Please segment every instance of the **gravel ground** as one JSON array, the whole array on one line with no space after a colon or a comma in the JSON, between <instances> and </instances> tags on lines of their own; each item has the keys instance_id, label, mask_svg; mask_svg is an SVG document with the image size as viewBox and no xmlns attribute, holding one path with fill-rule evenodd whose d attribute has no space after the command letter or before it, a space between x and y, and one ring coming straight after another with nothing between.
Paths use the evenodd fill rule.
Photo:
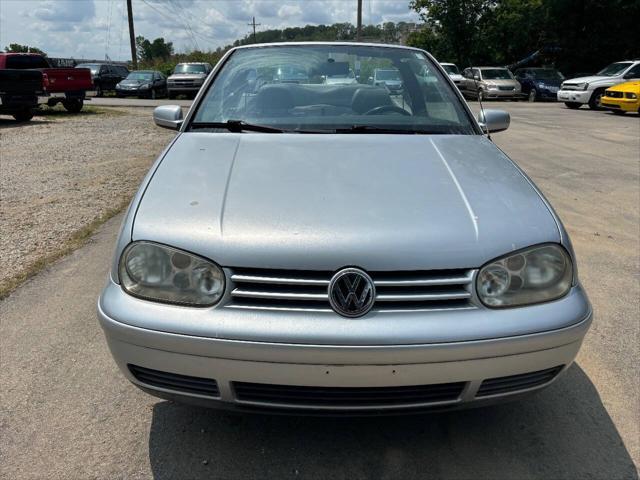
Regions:
<instances>
[{"instance_id":1,"label":"gravel ground","mask_svg":"<svg viewBox=\"0 0 640 480\"><path fill-rule=\"evenodd\" d=\"M76 233L99 218L128 202L154 159L173 136L172 132L156 127L151 118L152 108L122 108L114 109L85 107L86 113L73 115L55 111L36 117L29 124L19 125L5 117L0 118L0 236L0 249L3 267L0 271L0 292L16 277L31 269L38 260L54 254Z\"/></svg>"}]
</instances>

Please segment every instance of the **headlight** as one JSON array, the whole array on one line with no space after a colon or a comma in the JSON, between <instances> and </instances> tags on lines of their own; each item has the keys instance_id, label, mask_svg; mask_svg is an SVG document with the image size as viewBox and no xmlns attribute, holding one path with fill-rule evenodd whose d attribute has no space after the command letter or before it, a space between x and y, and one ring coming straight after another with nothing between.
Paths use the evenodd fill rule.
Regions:
<instances>
[{"instance_id":1,"label":"headlight","mask_svg":"<svg viewBox=\"0 0 640 480\"><path fill-rule=\"evenodd\" d=\"M626 98L633 99L637 99L637 95L636 94L631 92L626 92L628 93L625 93Z\"/></svg>"},{"instance_id":2,"label":"headlight","mask_svg":"<svg viewBox=\"0 0 640 480\"><path fill-rule=\"evenodd\" d=\"M143 89L147 89L151 87L151 86L148 82L147 84L143 84L138 88Z\"/></svg>"},{"instance_id":3,"label":"headlight","mask_svg":"<svg viewBox=\"0 0 640 480\"><path fill-rule=\"evenodd\" d=\"M583 83L580 83L576 84L576 87L577 89L586 90L588 89L589 83L585 83L587 82Z\"/></svg>"},{"instance_id":4,"label":"headlight","mask_svg":"<svg viewBox=\"0 0 640 480\"><path fill-rule=\"evenodd\" d=\"M573 279L573 270L571 258L564 248L555 244L545 244L529 248L493 261L481 268L477 278L476 288L478 296L485 305L496 308L503 307L511 307L550 301L564 296L570 290Z\"/></svg>"},{"instance_id":5,"label":"headlight","mask_svg":"<svg viewBox=\"0 0 640 480\"><path fill-rule=\"evenodd\" d=\"M121 86L120 82L119 84L118 82L116 85L116 88L120 88Z\"/></svg>"},{"instance_id":6,"label":"headlight","mask_svg":"<svg viewBox=\"0 0 640 480\"><path fill-rule=\"evenodd\" d=\"M168 303L197 306L210 306L218 302L224 293L225 281L224 274L220 267L209 261L197 256L167 246L146 242L134 242L126 248L121 257L119 267L119 274L122 286L124 290L134 296L150 300Z\"/></svg>"}]
</instances>

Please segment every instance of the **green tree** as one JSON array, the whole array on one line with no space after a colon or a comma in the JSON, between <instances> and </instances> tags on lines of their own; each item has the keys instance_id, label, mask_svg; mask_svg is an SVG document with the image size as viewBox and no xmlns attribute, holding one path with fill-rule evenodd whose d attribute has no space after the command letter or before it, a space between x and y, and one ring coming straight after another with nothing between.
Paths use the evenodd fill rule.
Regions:
<instances>
[{"instance_id":1,"label":"green tree","mask_svg":"<svg viewBox=\"0 0 640 480\"><path fill-rule=\"evenodd\" d=\"M13 43L5 47L5 52L26 53L36 53L47 56L45 55L47 54L38 48L26 45L23 45L15 43Z\"/></svg>"},{"instance_id":2,"label":"green tree","mask_svg":"<svg viewBox=\"0 0 640 480\"><path fill-rule=\"evenodd\" d=\"M138 57L143 61L151 61L160 59L165 60L169 59L174 53L173 42L165 42L164 38L157 38L151 42L142 36L138 36L136 39L136 48Z\"/></svg>"},{"instance_id":3,"label":"green tree","mask_svg":"<svg viewBox=\"0 0 640 480\"><path fill-rule=\"evenodd\" d=\"M479 27L481 18L495 3L491 0L412 0L409 7L418 12L421 18L432 30L436 36L442 37L444 41L448 42L458 64L465 65L474 53L474 45L479 36Z\"/></svg>"}]
</instances>

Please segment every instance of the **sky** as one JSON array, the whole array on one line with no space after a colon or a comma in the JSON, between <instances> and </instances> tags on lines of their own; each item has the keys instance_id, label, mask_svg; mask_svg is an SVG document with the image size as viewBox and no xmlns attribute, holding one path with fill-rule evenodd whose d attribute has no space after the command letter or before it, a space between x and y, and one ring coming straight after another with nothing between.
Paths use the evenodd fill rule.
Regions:
<instances>
[{"instance_id":1,"label":"sky","mask_svg":"<svg viewBox=\"0 0 640 480\"><path fill-rule=\"evenodd\" d=\"M162 36L167 41L173 41L176 52L185 52L197 49L210 50L229 44L249 33L251 19L255 15L258 30L264 29L346 22L356 23L356 0L132 0L136 35L141 35L151 40ZM52 57L102 59L107 55L113 60L130 60L126 11L126 0L0 0L0 50L12 42L38 47ZM418 21L417 15L408 9L409 0L363 0L363 24L378 24L388 21Z\"/></svg>"}]
</instances>

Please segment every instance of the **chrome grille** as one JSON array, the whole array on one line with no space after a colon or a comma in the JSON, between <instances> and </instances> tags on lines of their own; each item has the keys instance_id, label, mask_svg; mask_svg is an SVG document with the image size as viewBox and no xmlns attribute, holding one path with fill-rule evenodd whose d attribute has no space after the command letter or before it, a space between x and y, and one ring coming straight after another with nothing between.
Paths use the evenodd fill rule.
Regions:
<instances>
[{"instance_id":1,"label":"chrome grille","mask_svg":"<svg viewBox=\"0 0 640 480\"><path fill-rule=\"evenodd\" d=\"M266 269L248 269L236 268L231 271L231 298L226 306L230 308L274 309L295 310L332 311L329 303L328 288L334 272L326 271L274 270ZM368 272L374 282L376 289L376 297L373 311L394 311L466 308L475 308L471 301L472 283L475 271L468 269L416 271L404 272Z\"/></svg>"}]
</instances>

